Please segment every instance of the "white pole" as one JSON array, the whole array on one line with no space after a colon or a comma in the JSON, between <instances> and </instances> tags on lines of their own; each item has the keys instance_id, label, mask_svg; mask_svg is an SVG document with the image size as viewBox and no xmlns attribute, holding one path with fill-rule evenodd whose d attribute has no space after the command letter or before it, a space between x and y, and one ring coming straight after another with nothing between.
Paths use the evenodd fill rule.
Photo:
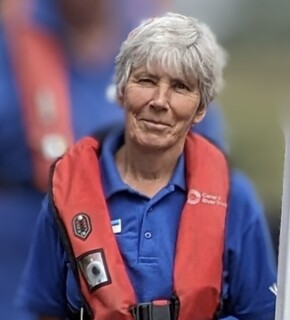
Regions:
<instances>
[{"instance_id":1,"label":"white pole","mask_svg":"<svg viewBox=\"0 0 290 320\"><path fill-rule=\"evenodd\" d=\"M276 305L276 311L275 320L290 320L290 124L284 129L285 137L285 156L284 171L283 184L282 207L280 230L279 243L278 270L277 296Z\"/></svg>"}]
</instances>

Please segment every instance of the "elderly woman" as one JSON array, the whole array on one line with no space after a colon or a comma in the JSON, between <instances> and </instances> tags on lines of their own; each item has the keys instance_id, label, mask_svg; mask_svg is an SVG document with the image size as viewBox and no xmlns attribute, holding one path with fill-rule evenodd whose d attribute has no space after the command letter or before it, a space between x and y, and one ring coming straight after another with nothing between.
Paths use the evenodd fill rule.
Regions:
<instances>
[{"instance_id":1,"label":"elderly woman","mask_svg":"<svg viewBox=\"0 0 290 320\"><path fill-rule=\"evenodd\" d=\"M264 231L253 227L254 223L238 215L239 210L226 209L236 190L231 190L227 162L223 154L211 143L190 131L191 127L203 119L209 102L215 97L222 84L222 71L225 64L225 55L207 26L192 18L170 13L162 17L148 20L130 33L116 59L116 80L118 101L124 110L126 120L124 128L115 128L103 139L85 138L69 150L52 168L50 193L44 200L31 252L18 295L18 303L37 313L42 320L72 319L123 320L137 319L142 320L207 320L232 315L244 320L273 319L275 297L268 288L275 282L275 272L266 247L267 236ZM234 234L239 243L233 249L225 232L227 224L227 234ZM256 248L246 255L243 246Z\"/></svg>"}]
</instances>

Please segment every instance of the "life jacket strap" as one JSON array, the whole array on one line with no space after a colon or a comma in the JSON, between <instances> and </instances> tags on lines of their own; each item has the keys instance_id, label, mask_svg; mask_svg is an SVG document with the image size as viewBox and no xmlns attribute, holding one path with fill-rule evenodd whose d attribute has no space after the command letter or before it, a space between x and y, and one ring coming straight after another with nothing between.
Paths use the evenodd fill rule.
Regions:
<instances>
[{"instance_id":1,"label":"life jacket strap","mask_svg":"<svg viewBox=\"0 0 290 320\"><path fill-rule=\"evenodd\" d=\"M78 310L74 309L71 305L68 305L68 314L67 318L64 319L69 320L91 320L92 318L93 317L89 315L85 307L81 307L80 310Z\"/></svg>"},{"instance_id":2,"label":"life jacket strap","mask_svg":"<svg viewBox=\"0 0 290 320\"><path fill-rule=\"evenodd\" d=\"M146 303L140 303L132 307L131 310L134 320L178 320L179 301L177 297L174 297L170 300L157 300L152 302Z\"/></svg>"}]
</instances>

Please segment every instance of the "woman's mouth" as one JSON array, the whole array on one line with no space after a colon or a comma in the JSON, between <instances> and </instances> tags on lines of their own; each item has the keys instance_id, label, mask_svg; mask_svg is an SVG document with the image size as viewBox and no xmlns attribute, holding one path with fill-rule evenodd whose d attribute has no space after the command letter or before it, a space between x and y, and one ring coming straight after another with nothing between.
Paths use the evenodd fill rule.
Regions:
<instances>
[{"instance_id":1,"label":"woman's mouth","mask_svg":"<svg viewBox=\"0 0 290 320\"><path fill-rule=\"evenodd\" d=\"M168 128L169 126L169 124L162 122L154 120L148 119L143 119L141 120L145 125L145 126L153 128L160 129Z\"/></svg>"}]
</instances>

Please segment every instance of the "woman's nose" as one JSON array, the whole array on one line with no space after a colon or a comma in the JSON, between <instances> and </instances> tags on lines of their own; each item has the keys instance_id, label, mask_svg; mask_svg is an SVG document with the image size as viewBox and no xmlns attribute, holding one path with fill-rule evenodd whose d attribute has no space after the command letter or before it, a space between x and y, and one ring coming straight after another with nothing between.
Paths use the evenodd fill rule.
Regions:
<instances>
[{"instance_id":1,"label":"woman's nose","mask_svg":"<svg viewBox=\"0 0 290 320\"><path fill-rule=\"evenodd\" d=\"M169 101L170 95L170 89L168 85L166 84L159 84L155 89L154 95L151 103L152 107L154 107L160 109L164 109L168 108Z\"/></svg>"}]
</instances>

